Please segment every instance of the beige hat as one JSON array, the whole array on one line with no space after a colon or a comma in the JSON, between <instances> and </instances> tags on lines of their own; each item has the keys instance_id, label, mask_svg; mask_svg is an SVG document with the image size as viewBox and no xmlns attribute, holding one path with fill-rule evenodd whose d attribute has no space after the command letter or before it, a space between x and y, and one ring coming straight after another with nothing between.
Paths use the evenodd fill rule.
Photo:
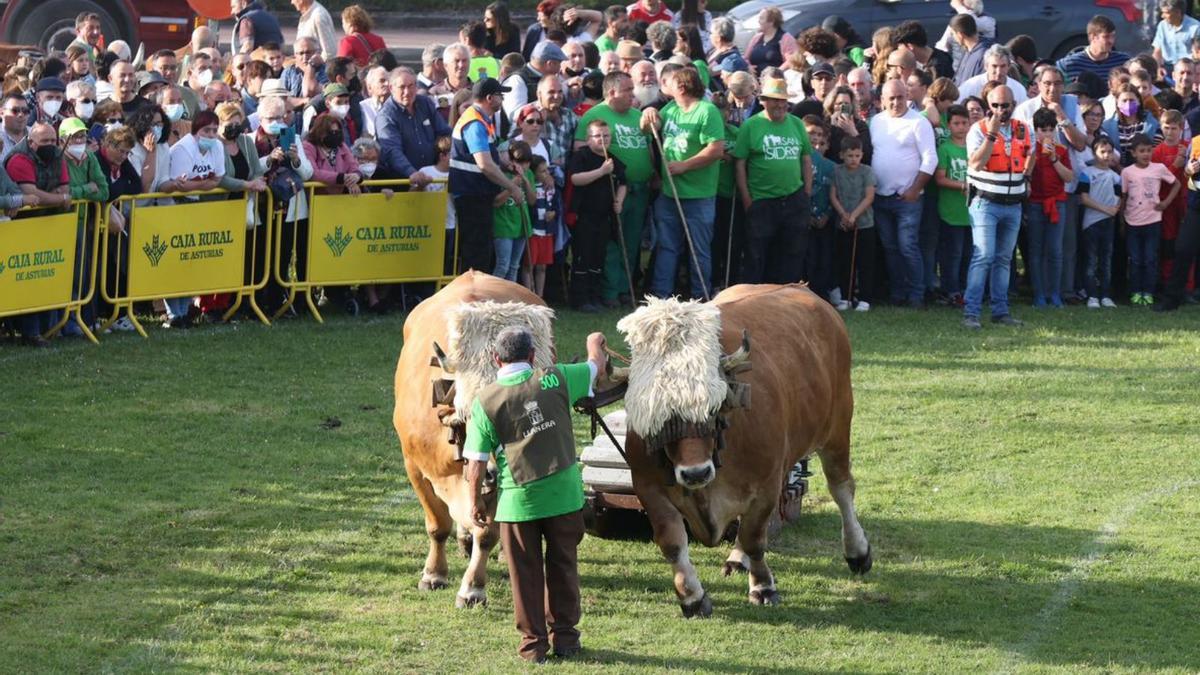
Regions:
<instances>
[{"instance_id":1,"label":"beige hat","mask_svg":"<svg viewBox=\"0 0 1200 675\"><path fill-rule=\"evenodd\" d=\"M762 82L762 91L760 94L760 98L784 100L789 100L786 81L783 79L767 79Z\"/></svg>"},{"instance_id":2,"label":"beige hat","mask_svg":"<svg viewBox=\"0 0 1200 675\"><path fill-rule=\"evenodd\" d=\"M265 79L260 87L259 99L272 96L285 97L291 96L291 91L282 85L281 80L280 79Z\"/></svg>"},{"instance_id":3,"label":"beige hat","mask_svg":"<svg viewBox=\"0 0 1200 675\"><path fill-rule=\"evenodd\" d=\"M645 57L644 52L640 44L635 41L629 40L623 40L618 43L616 50L619 57L623 59L641 59Z\"/></svg>"}]
</instances>

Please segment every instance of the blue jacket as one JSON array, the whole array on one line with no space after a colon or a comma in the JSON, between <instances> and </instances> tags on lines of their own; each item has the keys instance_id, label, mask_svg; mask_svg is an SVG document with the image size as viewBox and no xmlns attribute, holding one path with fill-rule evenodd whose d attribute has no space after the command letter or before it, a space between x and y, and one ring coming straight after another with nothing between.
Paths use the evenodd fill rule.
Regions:
<instances>
[{"instance_id":1,"label":"blue jacket","mask_svg":"<svg viewBox=\"0 0 1200 675\"><path fill-rule=\"evenodd\" d=\"M451 135L452 130L440 114L433 99L425 95L416 95L413 114L390 97L380 109L375 121L377 137L381 147L380 168L388 178L407 178L421 168L435 164L437 159L436 141L438 137Z\"/></svg>"},{"instance_id":2,"label":"blue jacket","mask_svg":"<svg viewBox=\"0 0 1200 675\"><path fill-rule=\"evenodd\" d=\"M1108 137L1112 141L1119 151L1123 160L1122 165L1126 165L1125 158L1130 154L1130 149L1120 147L1120 139L1118 125L1118 117L1115 115L1104 120L1099 130ZM1157 119L1152 115L1148 114L1144 111L1139 111L1145 124L1143 133L1153 141L1155 135L1160 131L1160 125Z\"/></svg>"}]
</instances>

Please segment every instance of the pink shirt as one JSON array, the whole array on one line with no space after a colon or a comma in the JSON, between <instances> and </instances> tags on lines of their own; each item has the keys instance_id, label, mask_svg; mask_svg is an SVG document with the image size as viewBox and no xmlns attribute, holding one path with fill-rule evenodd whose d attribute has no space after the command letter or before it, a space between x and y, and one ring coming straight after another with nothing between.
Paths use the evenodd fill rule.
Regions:
<instances>
[{"instance_id":1,"label":"pink shirt","mask_svg":"<svg viewBox=\"0 0 1200 675\"><path fill-rule=\"evenodd\" d=\"M1159 163L1152 162L1144 169L1140 168L1134 163L1121 171L1121 183L1126 198L1125 211L1125 221L1130 226L1143 226L1163 221L1162 212L1155 209L1156 205L1160 203L1160 189L1163 183L1172 184L1177 180L1167 167Z\"/></svg>"}]
</instances>

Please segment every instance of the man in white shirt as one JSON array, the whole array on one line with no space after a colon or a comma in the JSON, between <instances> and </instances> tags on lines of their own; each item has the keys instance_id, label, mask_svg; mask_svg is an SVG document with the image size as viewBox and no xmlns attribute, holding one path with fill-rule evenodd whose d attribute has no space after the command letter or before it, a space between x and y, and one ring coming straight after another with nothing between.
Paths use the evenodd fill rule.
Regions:
<instances>
[{"instance_id":1,"label":"man in white shirt","mask_svg":"<svg viewBox=\"0 0 1200 675\"><path fill-rule=\"evenodd\" d=\"M1025 123L1029 128L1033 128L1032 118L1034 113L1041 108L1048 108L1057 114L1058 121L1058 141L1078 151L1082 151L1088 142L1083 130L1082 112L1074 95L1064 94L1065 81L1062 73L1055 65L1045 64L1035 70L1034 79L1038 84L1039 96L1017 105L1012 117Z\"/></svg>"},{"instance_id":2,"label":"man in white shirt","mask_svg":"<svg viewBox=\"0 0 1200 675\"><path fill-rule=\"evenodd\" d=\"M1005 46L998 44L993 44L986 52L984 58L984 72L963 82L958 88L960 95L957 103L963 103L968 97L980 95L988 83L993 81L1006 83L1013 94L1014 102L1019 105L1027 100L1027 90L1020 82L1010 77L1009 72L1013 61L1011 51Z\"/></svg>"},{"instance_id":3,"label":"man in white shirt","mask_svg":"<svg viewBox=\"0 0 1200 675\"><path fill-rule=\"evenodd\" d=\"M337 41L333 21L328 11L321 3L314 0L291 0L292 6L300 13L300 17L297 29L297 40L304 37L310 37L318 42L322 60L327 61L337 55Z\"/></svg>"},{"instance_id":4,"label":"man in white shirt","mask_svg":"<svg viewBox=\"0 0 1200 675\"><path fill-rule=\"evenodd\" d=\"M891 286L891 299L894 304L920 308L924 305L924 266L919 241L919 234L923 205L922 191L937 168L937 155L933 128L924 115L908 107L907 85L902 80L889 80L884 84L881 96L883 111L870 120L870 132L873 148L872 168L876 176L877 190L873 208L880 239L885 251Z\"/></svg>"},{"instance_id":5,"label":"man in white shirt","mask_svg":"<svg viewBox=\"0 0 1200 675\"><path fill-rule=\"evenodd\" d=\"M380 109L390 96L390 84L388 71L381 66L375 66L367 71L363 80L368 95L361 104L364 120L364 135L374 138L377 136L375 123L376 117Z\"/></svg>"}]
</instances>

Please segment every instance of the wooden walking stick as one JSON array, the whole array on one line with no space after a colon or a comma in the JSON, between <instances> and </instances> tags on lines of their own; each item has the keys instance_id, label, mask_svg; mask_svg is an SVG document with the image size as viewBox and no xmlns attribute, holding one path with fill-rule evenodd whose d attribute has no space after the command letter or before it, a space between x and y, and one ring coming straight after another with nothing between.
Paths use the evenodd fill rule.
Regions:
<instances>
[{"instance_id":1,"label":"wooden walking stick","mask_svg":"<svg viewBox=\"0 0 1200 675\"><path fill-rule=\"evenodd\" d=\"M727 243L725 277L725 282L723 288L728 288L730 283L731 271L733 230L737 203L737 196L735 195L731 200L730 217L728 223Z\"/></svg>"},{"instance_id":2,"label":"wooden walking stick","mask_svg":"<svg viewBox=\"0 0 1200 675\"><path fill-rule=\"evenodd\" d=\"M616 195L616 191L615 179L611 171L608 175L610 186L610 190L614 207L614 216L616 220L618 229L617 237L621 256L630 294L630 304L636 307L637 303L637 299L632 280L631 269L631 264L624 236L623 222L619 210L615 208ZM605 162L610 159L606 146L604 152Z\"/></svg>"},{"instance_id":3,"label":"wooden walking stick","mask_svg":"<svg viewBox=\"0 0 1200 675\"><path fill-rule=\"evenodd\" d=\"M857 242L859 231L856 225L854 231L852 245L852 254L849 269L849 277L847 289L847 294L844 299L853 306L853 289L855 274L855 270L857 246Z\"/></svg>"}]
</instances>

